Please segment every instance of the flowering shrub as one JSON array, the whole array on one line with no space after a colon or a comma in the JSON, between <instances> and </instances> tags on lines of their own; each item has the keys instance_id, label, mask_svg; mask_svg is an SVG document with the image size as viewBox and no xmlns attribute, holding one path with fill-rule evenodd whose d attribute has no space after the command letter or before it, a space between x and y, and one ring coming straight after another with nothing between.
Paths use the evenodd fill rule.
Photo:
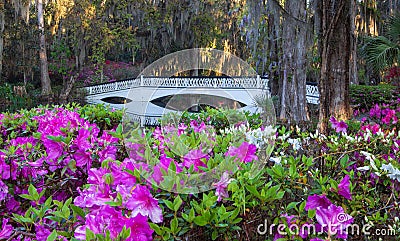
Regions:
<instances>
[{"instance_id":1,"label":"flowering shrub","mask_svg":"<svg viewBox=\"0 0 400 241\"><path fill-rule=\"evenodd\" d=\"M122 113L99 106L86 106L44 107L12 114L0 113L0 240L226 240L230 239L245 240L375 240L374 230L395 230L382 236L383 240L397 240L400 236L399 207L397 203L400 177L399 101L386 104L379 104L359 114L364 117L359 120L341 121L331 117L332 134L327 136L294 128L274 127L239 120L215 128L212 122L216 117L206 112L176 124L144 130L119 124ZM369 225L370 235L361 232L364 225ZM358 233L351 226L360 225Z\"/></svg>"},{"instance_id":2,"label":"flowering shrub","mask_svg":"<svg viewBox=\"0 0 400 241\"><path fill-rule=\"evenodd\" d=\"M111 60L106 60L104 64L100 66L95 64L86 66L78 73L76 73L77 77L77 83L84 86L97 84L102 83L115 81L134 77L138 74L138 70L130 63L110 61Z\"/></svg>"},{"instance_id":3,"label":"flowering shrub","mask_svg":"<svg viewBox=\"0 0 400 241\"><path fill-rule=\"evenodd\" d=\"M399 85L400 83L400 67L395 66L391 68L390 68L384 77L386 81L386 82L391 83L394 85Z\"/></svg>"},{"instance_id":4,"label":"flowering shrub","mask_svg":"<svg viewBox=\"0 0 400 241\"><path fill-rule=\"evenodd\" d=\"M400 98L400 93L399 88L393 85L387 84L380 84L375 86L359 85L350 85L350 102L352 106L354 106L357 111L366 111L373 107L373 105L378 104L388 104Z\"/></svg>"}]
</instances>

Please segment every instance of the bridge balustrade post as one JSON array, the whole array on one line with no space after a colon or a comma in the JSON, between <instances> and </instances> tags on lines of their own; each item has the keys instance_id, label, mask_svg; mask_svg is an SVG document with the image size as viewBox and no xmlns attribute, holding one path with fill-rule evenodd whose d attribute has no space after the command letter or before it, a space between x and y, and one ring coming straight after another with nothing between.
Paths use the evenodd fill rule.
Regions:
<instances>
[{"instance_id":1,"label":"bridge balustrade post","mask_svg":"<svg viewBox=\"0 0 400 241\"><path fill-rule=\"evenodd\" d=\"M145 116L140 116L140 123L141 127L144 127L145 125Z\"/></svg>"},{"instance_id":2,"label":"bridge balustrade post","mask_svg":"<svg viewBox=\"0 0 400 241\"><path fill-rule=\"evenodd\" d=\"M260 80L260 75L257 75L257 89L261 88L260 87L260 83L261 79Z\"/></svg>"},{"instance_id":3,"label":"bridge balustrade post","mask_svg":"<svg viewBox=\"0 0 400 241\"><path fill-rule=\"evenodd\" d=\"M143 75L140 76L141 82L141 84L139 85L144 86L144 82Z\"/></svg>"}]
</instances>

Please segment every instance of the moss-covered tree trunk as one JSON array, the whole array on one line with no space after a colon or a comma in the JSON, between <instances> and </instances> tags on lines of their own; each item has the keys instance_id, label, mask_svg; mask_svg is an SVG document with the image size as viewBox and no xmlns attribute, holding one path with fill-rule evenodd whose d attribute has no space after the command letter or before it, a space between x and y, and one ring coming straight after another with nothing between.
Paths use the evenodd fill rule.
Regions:
<instances>
[{"instance_id":1,"label":"moss-covered tree trunk","mask_svg":"<svg viewBox=\"0 0 400 241\"><path fill-rule=\"evenodd\" d=\"M307 113L306 94L306 80L308 39L307 38L310 25L307 21L306 0L286 0L285 3L283 15L282 46L282 66L283 74L280 97L281 97L281 101L280 118L289 120L291 122L298 123L310 119Z\"/></svg>"},{"instance_id":2,"label":"moss-covered tree trunk","mask_svg":"<svg viewBox=\"0 0 400 241\"><path fill-rule=\"evenodd\" d=\"M321 9L322 7L322 16L321 67L321 76L319 84L320 96L319 129L323 134L328 131L329 117L334 116L339 119L348 119L350 116L349 93L350 75L349 71L351 50L351 21L353 21L351 11L351 0L322 0Z\"/></svg>"},{"instance_id":3,"label":"moss-covered tree trunk","mask_svg":"<svg viewBox=\"0 0 400 241\"><path fill-rule=\"evenodd\" d=\"M39 52L40 62L41 76L41 80L42 96L48 96L52 94L52 91L50 79L48 71L48 64L46 48L46 42L44 24L44 8L43 0L37 0L37 8L39 32L40 35L39 42L40 47Z\"/></svg>"},{"instance_id":4,"label":"moss-covered tree trunk","mask_svg":"<svg viewBox=\"0 0 400 241\"><path fill-rule=\"evenodd\" d=\"M4 0L0 0L0 84L3 80L2 77L3 61L3 57L4 41L3 32L4 34L5 20L5 15L4 10L5 12Z\"/></svg>"}]
</instances>

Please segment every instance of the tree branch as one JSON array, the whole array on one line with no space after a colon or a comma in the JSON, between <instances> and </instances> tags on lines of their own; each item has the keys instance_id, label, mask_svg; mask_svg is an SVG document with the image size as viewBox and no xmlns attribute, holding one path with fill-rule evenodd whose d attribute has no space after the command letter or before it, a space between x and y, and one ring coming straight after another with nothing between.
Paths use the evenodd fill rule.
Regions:
<instances>
[{"instance_id":1,"label":"tree branch","mask_svg":"<svg viewBox=\"0 0 400 241\"><path fill-rule=\"evenodd\" d=\"M339 18L346 2L347 0L342 0L338 10L335 15L333 20L330 22L329 27L326 31L327 31L325 36L324 34L324 41L328 41L326 40L330 39L332 33L339 20ZM324 18L325 18L327 14L325 11L324 16L325 14Z\"/></svg>"},{"instance_id":2,"label":"tree branch","mask_svg":"<svg viewBox=\"0 0 400 241\"><path fill-rule=\"evenodd\" d=\"M278 1L279 0L272 0L272 2L274 2L280 9L284 14L284 15L288 16L297 21L305 24L308 24L308 22L300 19L296 17L295 17L288 12L287 10L282 7Z\"/></svg>"}]
</instances>

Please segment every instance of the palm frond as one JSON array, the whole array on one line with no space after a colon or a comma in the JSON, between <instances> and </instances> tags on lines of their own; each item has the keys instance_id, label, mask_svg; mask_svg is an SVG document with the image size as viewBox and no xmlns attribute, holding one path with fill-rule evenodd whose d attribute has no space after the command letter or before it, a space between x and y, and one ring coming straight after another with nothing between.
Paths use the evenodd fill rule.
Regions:
<instances>
[{"instance_id":1,"label":"palm frond","mask_svg":"<svg viewBox=\"0 0 400 241\"><path fill-rule=\"evenodd\" d=\"M395 43L400 44L400 15L396 15L391 17L390 18L387 25L387 35L390 40Z\"/></svg>"},{"instance_id":2,"label":"palm frond","mask_svg":"<svg viewBox=\"0 0 400 241\"><path fill-rule=\"evenodd\" d=\"M392 66L398 59L400 52L400 47L397 43L392 41L388 38L383 36L379 36L375 37L367 37L365 40L365 44L361 50L361 56L366 60L367 64L371 66L374 70L380 72L387 68Z\"/></svg>"}]
</instances>

